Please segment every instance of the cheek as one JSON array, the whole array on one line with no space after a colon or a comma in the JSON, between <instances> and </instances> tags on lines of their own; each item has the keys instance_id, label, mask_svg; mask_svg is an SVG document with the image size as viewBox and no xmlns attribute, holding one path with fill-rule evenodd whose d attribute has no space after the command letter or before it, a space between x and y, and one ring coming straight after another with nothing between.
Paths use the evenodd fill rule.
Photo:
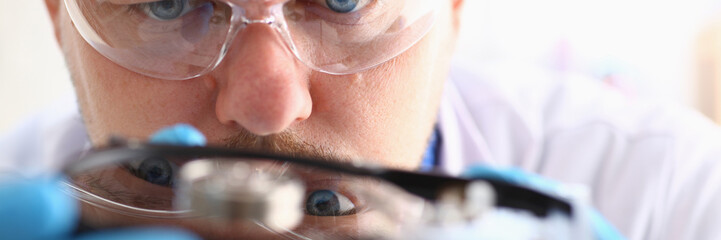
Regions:
<instances>
[{"instance_id":1,"label":"cheek","mask_svg":"<svg viewBox=\"0 0 721 240\"><path fill-rule=\"evenodd\" d=\"M437 48L433 47L436 43L432 39L421 42L402 55L372 70L360 74L338 78L322 77L312 82L311 92L314 102L313 115L316 119L309 128L320 129L329 133L322 136L328 145L350 148L355 157L380 161L384 164L405 168L412 168L418 165L436 118L437 108L446 74L436 74L437 71L444 71L427 66L434 66L430 59L436 59Z\"/></svg>"},{"instance_id":2,"label":"cheek","mask_svg":"<svg viewBox=\"0 0 721 240\"><path fill-rule=\"evenodd\" d=\"M180 122L195 124L202 121L207 121L199 117L209 113L213 115L213 104L210 100L214 93L210 91L202 79L179 81L168 81L149 78L130 71L118 65L101 55L85 42L68 20L63 31L63 48L72 74L73 82L84 119L90 134L91 139L96 145L104 143L110 136L119 134L127 137L144 138L159 128Z\"/></svg>"}]
</instances>

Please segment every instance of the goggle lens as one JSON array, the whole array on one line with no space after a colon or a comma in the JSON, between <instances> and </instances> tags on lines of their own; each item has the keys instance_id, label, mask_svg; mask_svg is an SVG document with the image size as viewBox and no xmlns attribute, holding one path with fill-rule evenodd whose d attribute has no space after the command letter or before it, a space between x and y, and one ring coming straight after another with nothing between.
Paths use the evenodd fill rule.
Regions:
<instances>
[{"instance_id":1,"label":"goggle lens","mask_svg":"<svg viewBox=\"0 0 721 240\"><path fill-rule=\"evenodd\" d=\"M209 72L219 64L236 36L249 24L262 23L270 25L298 59L314 70L332 74L348 74L374 67L399 55L420 40L430 29L434 21L434 6L439 1L427 0L284 0L265 1L173 0L154 1L142 0L66 0L66 6L78 31L97 51L118 64L136 72L158 78L173 80L189 79Z\"/></svg>"}]
</instances>

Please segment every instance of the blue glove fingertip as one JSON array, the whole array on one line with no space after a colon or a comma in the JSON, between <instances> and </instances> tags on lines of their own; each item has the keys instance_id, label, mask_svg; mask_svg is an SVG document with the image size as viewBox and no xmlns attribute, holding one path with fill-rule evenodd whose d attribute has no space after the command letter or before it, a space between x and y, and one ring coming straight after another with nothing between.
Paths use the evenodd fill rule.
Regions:
<instances>
[{"instance_id":1,"label":"blue glove fingertip","mask_svg":"<svg viewBox=\"0 0 721 240\"><path fill-rule=\"evenodd\" d=\"M158 131L150 137L150 143L162 144L166 144L182 146L206 146L207 141L204 135L198 130L192 126L188 124L176 124L176 125L164 128Z\"/></svg>"},{"instance_id":2,"label":"blue glove fingertip","mask_svg":"<svg viewBox=\"0 0 721 240\"><path fill-rule=\"evenodd\" d=\"M468 178L488 178L501 181L516 183L518 182L518 179L514 179L513 175L505 174L505 172L498 168L489 167L484 165L474 165L465 170L462 176Z\"/></svg>"},{"instance_id":3,"label":"blue glove fingertip","mask_svg":"<svg viewBox=\"0 0 721 240\"><path fill-rule=\"evenodd\" d=\"M527 186L541 191L552 192L556 190L558 186L556 182L522 170L517 168L503 168L491 167L483 165L476 165L467 169L462 176L468 178L485 178L514 184Z\"/></svg>"},{"instance_id":4,"label":"blue glove fingertip","mask_svg":"<svg viewBox=\"0 0 721 240\"><path fill-rule=\"evenodd\" d=\"M74 229L77 222L79 207L76 200L61 190L60 182L56 179L38 179L30 181L4 183L0 188L0 210L0 235L5 239L41 239L45 238L56 239L60 237L69 235Z\"/></svg>"}]
</instances>

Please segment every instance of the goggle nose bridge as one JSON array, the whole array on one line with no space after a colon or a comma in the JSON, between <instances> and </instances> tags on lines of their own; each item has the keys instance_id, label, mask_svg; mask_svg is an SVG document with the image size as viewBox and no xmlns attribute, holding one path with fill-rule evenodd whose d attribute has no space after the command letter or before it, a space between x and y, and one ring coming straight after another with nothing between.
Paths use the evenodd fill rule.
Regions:
<instances>
[{"instance_id":1,"label":"goggle nose bridge","mask_svg":"<svg viewBox=\"0 0 721 240\"><path fill-rule=\"evenodd\" d=\"M241 20L240 18L241 23L245 26L252 24L265 24L270 25L272 26L276 21L276 20L275 16L271 15L261 19L249 19L244 16L241 16Z\"/></svg>"},{"instance_id":2,"label":"goggle nose bridge","mask_svg":"<svg viewBox=\"0 0 721 240\"><path fill-rule=\"evenodd\" d=\"M221 55L216 64L216 66L224 59L230 46L229 46L242 30L253 24L261 24L266 25L272 29L281 38L279 39L283 44L297 60L309 66L311 66L302 59L295 45L292 40L283 15L283 6L291 0L264 0L256 1L240 0L241 4L237 3L239 1L228 1L233 11L231 21L231 29L227 40ZM273 2L276 4L267 4Z\"/></svg>"},{"instance_id":3,"label":"goggle nose bridge","mask_svg":"<svg viewBox=\"0 0 721 240\"><path fill-rule=\"evenodd\" d=\"M272 25L279 19L274 15L281 13L283 6L291 0L229 0L228 3L232 6L235 18L239 20L245 26L256 23L260 23Z\"/></svg>"}]
</instances>

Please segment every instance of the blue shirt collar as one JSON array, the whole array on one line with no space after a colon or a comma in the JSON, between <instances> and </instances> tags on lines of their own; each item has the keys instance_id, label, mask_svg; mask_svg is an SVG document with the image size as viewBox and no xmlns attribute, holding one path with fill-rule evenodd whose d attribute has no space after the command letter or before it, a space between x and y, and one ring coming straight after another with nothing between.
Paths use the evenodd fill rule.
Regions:
<instances>
[{"instance_id":1,"label":"blue shirt collar","mask_svg":"<svg viewBox=\"0 0 721 240\"><path fill-rule=\"evenodd\" d=\"M442 140L440 133L438 128L436 127L430 137L428 147L424 153L420 167L420 171L430 171L439 165L438 158L440 147Z\"/></svg>"}]
</instances>

